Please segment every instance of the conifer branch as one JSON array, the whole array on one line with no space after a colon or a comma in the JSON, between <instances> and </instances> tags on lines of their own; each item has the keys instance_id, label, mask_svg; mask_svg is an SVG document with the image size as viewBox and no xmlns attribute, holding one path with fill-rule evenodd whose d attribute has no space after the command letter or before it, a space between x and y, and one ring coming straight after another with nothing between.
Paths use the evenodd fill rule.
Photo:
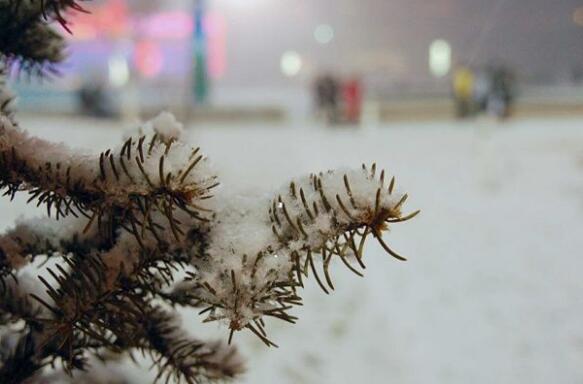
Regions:
<instances>
[{"instance_id":1,"label":"conifer branch","mask_svg":"<svg viewBox=\"0 0 583 384\"><path fill-rule=\"evenodd\" d=\"M175 139L155 132L149 135L129 138L119 149L102 152L98 157L79 153L75 154L68 148L29 136L6 118L0 117L0 190L4 189L4 194L13 197L17 192L28 191L31 200L46 206L48 215L58 218L70 215L83 216L99 222L102 230L107 231L116 225L113 221L130 226L138 221L149 221L153 214L160 213L166 216L175 235L181 231L180 225L174 218L175 211L181 210L200 222L209 221L209 213L203 206L213 188L218 185L214 176L210 175L204 159L200 155L188 161L198 150L190 150L180 144L174 144ZM163 114L151 123L155 126L163 122L167 124L168 115Z\"/></svg>"},{"instance_id":2,"label":"conifer branch","mask_svg":"<svg viewBox=\"0 0 583 384\"><path fill-rule=\"evenodd\" d=\"M66 16L67 11L87 12L78 1L70 0L0 0L0 57L0 62L10 67L15 63L19 63L19 70L41 75L56 72L55 64L60 63L65 57L65 42L61 34L49 24L55 20L70 32Z\"/></svg>"},{"instance_id":3,"label":"conifer branch","mask_svg":"<svg viewBox=\"0 0 583 384\"><path fill-rule=\"evenodd\" d=\"M159 308L153 308L144 318L144 323L141 329L145 331L141 336L141 340L138 349L149 352L159 372L156 380L163 380L167 383L170 378L174 378L178 382L197 383L201 380L221 380L230 379L244 372L242 361L235 348L227 346L220 342L206 342L195 340L181 331L180 327L176 325L176 319L169 313Z\"/></svg>"},{"instance_id":4,"label":"conifer branch","mask_svg":"<svg viewBox=\"0 0 583 384\"><path fill-rule=\"evenodd\" d=\"M102 243L96 226L83 217L78 218L70 217L59 220L44 218L39 218L31 220L23 220L17 223L16 227L0 236L0 280L18 270L25 265L33 261L39 255L50 256L54 254L61 255L75 254L78 258L89 254L94 249L102 248L106 245Z\"/></svg>"},{"instance_id":5,"label":"conifer branch","mask_svg":"<svg viewBox=\"0 0 583 384\"><path fill-rule=\"evenodd\" d=\"M411 219L419 213L403 214L401 210L408 195L395 191L394 178L387 183L384 170L377 174L375 164L370 171L365 167L358 171L333 171L317 174L292 182L268 203L263 214L251 211L237 216L227 213L224 218L219 211L218 238L211 237L207 260L197 264L197 276L189 283L198 303L203 303L206 321L227 320L233 330L249 329L268 345L274 345L266 336L261 318L267 316L293 323L298 319L288 312L295 306L303 304L297 288L303 287L304 279L313 274L317 282L326 294L335 289L329 268L333 260L339 260L357 275L362 276L365 240L375 238L388 254L399 260L405 259L387 245L382 236L393 224ZM253 236L254 243L249 246L237 242L241 226L249 226L253 231L261 227L263 232L249 233L243 231L244 235ZM174 295L184 298L185 287L180 286ZM225 234L232 236L233 241L224 241Z\"/></svg>"},{"instance_id":6,"label":"conifer branch","mask_svg":"<svg viewBox=\"0 0 583 384\"><path fill-rule=\"evenodd\" d=\"M29 294L23 291L14 279L6 283L0 291L0 325L4 326L8 324L13 324L23 319L29 326L38 327L39 323L37 319L42 315L42 309L27 295Z\"/></svg>"},{"instance_id":7,"label":"conifer branch","mask_svg":"<svg viewBox=\"0 0 583 384\"><path fill-rule=\"evenodd\" d=\"M67 374L91 369L90 360L139 351L150 356L158 370L158 379L173 379L190 383L234 379L245 370L235 348L194 338L182 330L173 306L198 308L205 321L223 321L230 326L229 344L235 330L248 330L268 346L277 346L266 333L266 316L294 324L299 319L290 312L303 302L300 289L311 274L326 294L337 288L330 267L340 262L355 274L363 276L365 241L373 238L393 259L404 260L382 237L393 225L413 219L419 212L403 212L408 195L397 191L395 181L374 165L355 171L330 171L295 180L268 199L238 196L217 188L219 180L199 148L191 149L180 141L182 126L167 112L142 125L118 147L92 155L28 135L17 123L3 75L15 61L28 71L46 71L65 57L63 39L49 24L55 21L67 29L66 11L85 11L75 0L0 0L0 192L12 200L18 192L29 193L29 202L45 208L48 218L21 222L0 237L0 325L7 331L0 345L0 383L19 383L45 376L48 366L59 367ZM40 256L53 257L53 263L31 279L22 270Z\"/></svg>"},{"instance_id":8,"label":"conifer branch","mask_svg":"<svg viewBox=\"0 0 583 384\"><path fill-rule=\"evenodd\" d=\"M8 118L13 118L13 113L12 109L14 97L10 91L6 81L7 74L7 70L4 65L0 64L0 115L6 116Z\"/></svg>"}]
</instances>

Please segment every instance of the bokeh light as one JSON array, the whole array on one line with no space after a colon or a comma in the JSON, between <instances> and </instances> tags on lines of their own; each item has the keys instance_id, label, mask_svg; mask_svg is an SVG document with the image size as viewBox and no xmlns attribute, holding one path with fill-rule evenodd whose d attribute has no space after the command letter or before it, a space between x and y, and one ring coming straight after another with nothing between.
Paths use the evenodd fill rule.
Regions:
<instances>
[{"instance_id":1,"label":"bokeh light","mask_svg":"<svg viewBox=\"0 0 583 384\"><path fill-rule=\"evenodd\" d=\"M321 24L316 27L314 31L314 37L316 41L320 44L327 44L331 42L334 38L334 29L329 25L325 24Z\"/></svg>"},{"instance_id":2,"label":"bokeh light","mask_svg":"<svg viewBox=\"0 0 583 384\"><path fill-rule=\"evenodd\" d=\"M429 65L431 74L436 77L442 77L448 74L451 68L451 58L452 52L450 44L446 41L441 39L439 39L432 42L429 49Z\"/></svg>"},{"instance_id":3,"label":"bokeh light","mask_svg":"<svg viewBox=\"0 0 583 384\"><path fill-rule=\"evenodd\" d=\"M301 56L295 51L287 51L282 55L280 65L281 71L285 76L290 77L296 76L302 69L303 63Z\"/></svg>"},{"instance_id":4,"label":"bokeh light","mask_svg":"<svg viewBox=\"0 0 583 384\"><path fill-rule=\"evenodd\" d=\"M108 60L109 80L110 84L115 87L121 87L125 85L129 81L130 77L130 72L128 64L126 58L120 55L114 55Z\"/></svg>"},{"instance_id":5,"label":"bokeh light","mask_svg":"<svg viewBox=\"0 0 583 384\"><path fill-rule=\"evenodd\" d=\"M146 78L151 78L155 77L161 73L164 63L164 57L160 45L151 41L145 40L138 43L135 48L135 54L134 58L136 67L142 76Z\"/></svg>"}]
</instances>

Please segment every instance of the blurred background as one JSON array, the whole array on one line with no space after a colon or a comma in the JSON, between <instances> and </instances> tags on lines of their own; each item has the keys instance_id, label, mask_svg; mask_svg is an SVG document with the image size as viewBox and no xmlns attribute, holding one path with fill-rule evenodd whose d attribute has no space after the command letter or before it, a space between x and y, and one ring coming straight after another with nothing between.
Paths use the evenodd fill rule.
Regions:
<instances>
[{"instance_id":1,"label":"blurred background","mask_svg":"<svg viewBox=\"0 0 583 384\"><path fill-rule=\"evenodd\" d=\"M307 119L314 116L325 117L337 123L356 123L363 119L377 121L449 118L455 113L462 116L486 112L500 116L506 102L516 115L581 113L581 84L583 80L583 5L578 0L544 1L496 0L492 2L473 0L406 1L402 0L357 2L352 0L293 1L279 0L175 0L169 1L97 0L88 6L92 14L76 14L71 17L70 57L60 69L63 77L42 86L26 81L19 83L23 110L68 114L83 112L131 119L166 108L189 119L220 120L241 119L286 121Z\"/></svg>"},{"instance_id":2,"label":"blurred background","mask_svg":"<svg viewBox=\"0 0 583 384\"><path fill-rule=\"evenodd\" d=\"M197 0L105 0L86 3L91 14L73 14L69 58L59 69L62 76L46 81L21 77L12 84L19 96L19 120L31 133L95 152L119 143L123 130L165 109L174 112L185 125L189 142L201 146L217 167L223 187L250 194L267 192L297 175L337 167L359 167L362 162L375 163L396 175L398 184L410 193L409 208L423 210L420 217L389 232L385 240L410 259L406 264L394 261L373 243L367 250L367 278L361 279L337 265L334 271L336 291L328 298L311 281L297 327L271 322L267 328L280 349L268 350L250 334L235 337L250 363L243 383L583 383L583 219L583 3L579 0ZM3 210L0 226L8 227L18 215L43 215L23 199ZM195 334L227 338L226 329L201 325L195 313L184 313L184 321ZM124 364L114 368L126 372L131 384L156 374Z\"/></svg>"}]
</instances>

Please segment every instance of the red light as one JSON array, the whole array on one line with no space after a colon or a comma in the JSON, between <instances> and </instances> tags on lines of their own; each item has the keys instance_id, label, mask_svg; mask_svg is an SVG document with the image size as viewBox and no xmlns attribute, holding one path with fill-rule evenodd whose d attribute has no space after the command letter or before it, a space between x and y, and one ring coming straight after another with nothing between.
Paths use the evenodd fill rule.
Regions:
<instances>
[{"instance_id":1,"label":"red light","mask_svg":"<svg viewBox=\"0 0 583 384\"><path fill-rule=\"evenodd\" d=\"M204 27L207 35L208 65L209 74L212 79L219 79L226 73L226 56L227 32L226 23L224 18L222 15L215 12L211 12L204 18Z\"/></svg>"},{"instance_id":2,"label":"red light","mask_svg":"<svg viewBox=\"0 0 583 384\"><path fill-rule=\"evenodd\" d=\"M162 71L164 64L164 60L163 53L159 44L157 44L151 41L144 40L136 44L134 55L134 63L140 74L147 78L152 78L158 76Z\"/></svg>"},{"instance_id":3,"label":"red light","mask_svg":"<svg viewBox=\"0 0 583 384\"><path fill-rule=\"evenodd\" d=\"M103 5L92 7L91 14L77 12L72 14L71 24L71 28L73 32L72 38L78 40L88 40L97 38L103 35L117 37L127 35L129 28L129 20L128 9L125 0L108 0Z\"/></svg>"}]
</instances>

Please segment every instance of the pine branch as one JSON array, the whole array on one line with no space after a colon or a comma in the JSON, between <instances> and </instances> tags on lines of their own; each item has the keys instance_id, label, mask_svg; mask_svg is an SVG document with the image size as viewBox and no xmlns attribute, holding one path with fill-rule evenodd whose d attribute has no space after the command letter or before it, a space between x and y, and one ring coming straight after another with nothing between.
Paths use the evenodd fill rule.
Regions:
<instances>
[{"instance_id":1,"label":"pine branch","mask_svg":"<svg viewBox=\"0 0 583 384\"><path fill-rule=\"evenodd\" d=\"M15 1L1 0L0 5L0 42L0 61L8 67L15 63L19 63L22 69L29 72L42 74L44 69L48 67L52 71L53 65L62 61L64 57L65 42L61 35L54 30L43 18L43 11L40 1Z\"/></svg>"},{"instance_id":2,"label":"pine branch","mask_svg":"<svg viewBox=\"0 0 583 384\"><path fill-rule=\"evenodd\" d=\"M0 115L4 115L8 118L13 118L13 113L12 109L14 98L13 94L10 91L6 81L7 71L5 67L0 63Z\"/></svg>"},{"instance_id":3,"label":"pine branch","mask_svg":"<svg viewBox=\"0 0 583 384\"><path fill-rule=\"evenodd\" d=\"M37 7L39 2L40 4L41 12L45 20L52 21L54 20L61 24L69 33L71 32L68 26L68 22L66 18L66 13L72 11L86 13L90 13L79 3L89 1L91 0L28 0L34 2Z\"/></svg>"},{"instance_id":4,"label":"pine branch","mask_svg":"<svg viewBox=\"0 0 583 384\"><path fill-rule=\"evenodd\" d=\"M174 316L158 307L155 307L146 314L142 323L143 334L141 334L138 348L151 354L159 372L156 380L163 380L167 382L172 378L178 382L197 383L204 379L213 381L231 379L244 372L242 361L235 348L226 346L219 342L213 342L209 343L193 339L181 330Z\"/></svg>"},{"instance_id":5,"label":"pine branch","mask_svg":"<svg viewBox=\"0 0 583 384\"><path fill-rule=\"evenodd\" d=\"M155 298L154 293L173 283L174 264L184 264L190 259L186 256L181 260L179 255L171 257L168 253L142 250L131 241L137 241L129 235L101 257L89 256L85 258L65 259L69 268L47 269L54 283L39 276L46 289L49 299L44 299L36 295L31 296L51 315L37 319L41 325L40 329L23 336L29 338L33 347L8 359L11 364L24 364L40 368L58 358L62 361L67 372L77 369L84 369L87 351L103 348L118 352L134 348L138 348L155 352L163 374L184 377L189 382L197 382L199 376L210 378L237 374L234 355L217 345L179 340L176 335L180 334L174 318L153 307L150 301ZM13 372L6 362L0 370L0 380ZM36 370L25 370L28 375L36 374ZM162 344L150 345L155 340ZM138 257L137 263L130 261ZM139 256L131 254L139 251Z\"/></svg>"},{"instance_id":6,"label":"pine branch","mask_svg":"<svg viewBox=\"0 0 583 384\"><path fill-rule=\"evenodd\" d=\"M119 292L119 290L109 288L105 278L105 267L98 258L93 257L82 261L66 259L69 266L68 271L60 266L55 270L47 269L55 283L50 283L46 278L39 277L47 291L48 299L33 294L31 297L39 303L45 311L45 315L37 319L41 326L24 334L21 339L26 341L27 348L15 350L11 357L3 363L0 369L0 383L8 379L14 370L22 371L18 380L23 380L37 373L39 369L48 364L53 364L57 359L61 360L66 372L70 374L75 369L85 369L86 354L91 350L102 348L115 348L115 333L111 330L126 330L125 324L134 324L141 314L131 309L135 307L130 299L134 292ZM18 366L35 368L25 369Z\"/></svg>"},{"instance_id":7,"label":"pine branch","mask_svg":"<svg viewBox=\"0 0 583 384\"><path fill-rule=\"evenodd\" d=\"M0 383L17 383L42 377L44 366L59 364L67 374L90 369L89 359L139 350L153 358L160 379L184 381L190 383L232 379L244 370L235 348L193 339L180 328L176 315L165 307L179 305L200 308L207 321L226 320L232 332L246 328L269 346L276 346L267 336L264 319L269 316L292 323L298 319L289 312L302 302L299 289L311 274L327 294L335 289L329 266L337 260L362 277L365 241L373 237L394 259L405 260L382 239L392 225L414 218L419 212L401 213L408 196L395 190L395 182L374 166L357 171L331 171L296 180L267 200L244 197L238 200L226 194L210 200L218 179L198 149L190 149L178 141L183 128L170 114L164 113L143 125L120 146L94 156L27 135L15 121L4 76L15 62L30 73L51 71L64 57L64 39L49 24L56 21L68 30L66 15L69 10L85 12L76 0L0 0L0 191L12 199L18 192L28 192L30 202L45 206L49 220L23 222L0 237L0 323L5 329L24 323L22 329L7 334L0 344ZM37 278L45 294L18 270L39 256L55 254L63 259ZM176 284L178 274L188 276Z\"/></svg>"},{"instance_id":8,"label":"pine branch","mask_svg":"<svg viewBox=\"0 0 583 384\"><path fill-rule=\"evenodd\" d=\"M30 289L34 290L34 283L28 275L20 275L18 279L8 280L0 295L0 324L3 328L0 344L0 383L20 383L45 366L48 362L41 362L33 359L35 352L35 340L42 330L42 320L47 314L46 310L30 297Z\"/></svg>"},{"instance_id":9,"label":"pine branch","mask_svg":"<svg viewBox=\"0 0 583 384\"><path fill-rule=\"evenodd\" d=\"M42 315L42 310L39 305L31 300L27 292L23 292L19 285L16 282L16 280L10 280L0 292L0 325L4 326L8 324L13 324L23 319L29 327L38 328L39 324L37 318Z\"/></svg>"},{"instance_id":10,"label":"pine branch","mask_svg":"<svg viewBox=\"0 0 583 384\"><path fill-rule=\"evenodd\" d=\"M54 73L55 69L54 65L61 62L64 58L65 42L62 36L48 24L56 21L69 31L68 25L65 15L68 10L86 12L77 1L69 0L0 0L0 52L0 61L10 67L15 63L19 63L20 69L30 73L44 74L48 71Z\"/></svg>"},{"instance_id":11,"label":"pine branch","mask_svg":"<svg viewBox=\"0 0 583 384\"><path fill-rule=\"evenodd\" d=\"M221 221L216 231L220 237L211 238L207 261L198 263L197 275L191 286L198 300L205 304L206 321L229 320L231 330L249 329L268 345L275 345L266 336L262 317L267 316L293 323L298 319L289 314L289 310L302 303L297 289L303 286L303 280L312 274L326 294L335 289L329 268L333 260L339 260L355 273L362 277L364 244L368 238L375 238L388 254L400 260L405 260L384 242L381 234L394 224L406 221L417 215L419 211L406 215L401 212L408 195L396 192L394 178L388 179L384 171L377 172L375 164L370 170L365 167L359 171L329 172L294 181L270 202L264 214L252 211L224 217L217 213Z\"/></svg>"},{"instance_id":12,"label":"pine branch","mask_svg":"<svg viewBox=\"0 0 583 384\"><path fill-rule=\"evenodd\" d=\"M34 260L40 255L51 256L55 254L62 255L74 254L78 257L83 257L96 249L102 249L106 246L101 241L96 224L90 225L89 220L84 217L79 218L68 217L58 221L50 218L40 218L29 220L22 220L12 229L0 236L0 284L6 276L8 276Z\"/></svg>"},{"instance_id":13,"label":"pine branch","mask_svg":"<svg viewBox=\"0 0 583 384\"><path fill-rule=\"evenodd\" d=\"M12 197L19 191L28 191L31 199L46 206L49 217L53 212L56 218L71 215L84 215L92 221L97 220L102 231L113 236L113 231L119 224L130 230L136 227L145 225L151 231L156 231L148 224L156 213L166 217L176 238L185 230L174 218L176 211L181 211L200 223L209 221L209 211L203 207L204 200L209 199L211 190L219 184L209 171L205 160L198 149L189 149L170 136L155 131L151 135L129 138L120 148L103 152L97 157L74 152L63 145L58 145L29 136L8 119L0 117L0 189L5 189L5 195ZM153 127L169 125L168 115L163 114L150 123Z\"/></svg>"},{"instance_id":14,"label":"pine branch","mask_svg":"<svg viewBox=\"0 0 583 384\"><path fill-rule=\"evenodd\" d=\"M0 371L0 382L8 384L17 384L22 383L44 367L44 365L34 361L31 357L34 353L34 348L33 333L29 332L24 334L19 338L15 347L1 362Z\"/></svg>"}]
</instances>

